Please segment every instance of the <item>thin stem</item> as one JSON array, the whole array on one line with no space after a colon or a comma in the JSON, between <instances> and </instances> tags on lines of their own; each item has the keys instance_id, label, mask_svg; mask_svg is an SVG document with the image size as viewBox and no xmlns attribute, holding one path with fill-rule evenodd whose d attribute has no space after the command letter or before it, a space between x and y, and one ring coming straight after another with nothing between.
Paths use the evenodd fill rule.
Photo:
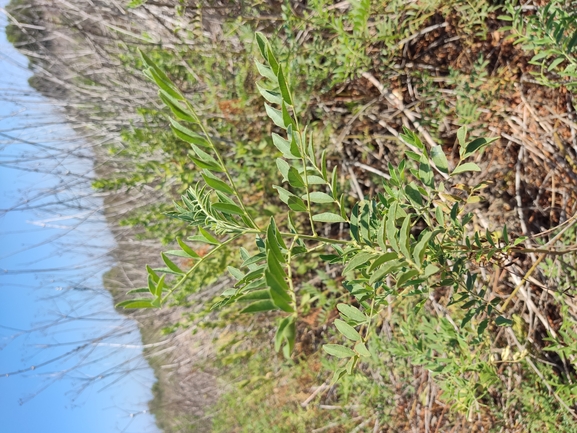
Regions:
<instances>
[{"instance_id":1,"label":"thin stem","mask_svg":"<svg viewBox=\"0 0 577 433\"><path fill-rule=\"evenodd\" d=\"M328 238L320 236L316 236L299 234L283 232L277 232L284 238L292 238L294 237L302 239L328 243L329 244L339 244L343 245L347 244L351 242L350 240L345 240ZM254 230L247 230L242 233L245 234L249 234L249 233L261 235L266 235L266 231L256 229Z\"/></svg>"},{"instance_id":2,"label":"thin stem","mask_svg":"<svg viewBox=\"0 0 577 433\"><path fill-rule=\"evenodd\" d=\"M315 229L312 212L311 209L310 190L308 182L307 168L306 157L306 147L304 142L305 138L304 133L298 131L300 137L299 142L300 140L301 154L301 158L303 166L304 174L304 180L307 196L307 210L311 227L312 232L315 237L317 236ZM296 124L298 128L298 120L295 120L295 124Z\"/></svg>"},{"instance_id":3,"label":"thin stem","mask_svg":"<svg viewBox=\"0 0 577 433\"><path fill-rule=\"evenodd\" d=\"M319 236L317 235L314 236L298 234L297 237L301 239L318 241L319 242L323 242L331 244L347 244L351 241L347 240L333 239ZM296 234L290 233L279 232L280 235L284 237L294 237L295 235Z\"/></svg>"},{"instance_id":4,"label":"thin stem","mask_svg":"<svg viewBox=\"0 0 577 433\"><path fill-rule=\"evenodd\" d=\"M509 252L509 251L521 253L541 253L547 255L563 255L574 252L577 252L577 247L575 247L559 250L552 249L534 248L512 247L509 248L505 247L497 247L497 249L503 252ZM470 248L465 245L455 245L453 246L445 246L445 249L452 251L473 251L477 252L488 253L496 248L480 248L472 244Z\"/></svg>"},{"instance_id":5,"label":"thin stem","mask_svg":"<svg viewBox=\"0 0 577 433\"><path fill-rule=\"evenodd\" d=\"M362 339L363 343L365 343L369 340L368 339L370 336L369 329L370 331L371 324L373 317L374 311L375 297L373 296L371 303L371 307L370 311L369 322L367 323L366 332L365 338Z\"/></svg>"},{"instance_id":6,"label":"thin stem","mask_svg":"<svg viewBox=\"0 0 577 433\"><path fill-rule=\"evenodd\" d=\"M290 290L290 294L293 301L294 307L294 316L297 317L297 309L296 294L294 288L292 276L292 270L291 263L292 255L291 251L298 237L297 235L294 235L293 239L287 253L287 273L289 286Z\"/></svg>"},{"instance_id":7,"label":"thin stem","mask_svg":"<svg viewBox=\"0 0 577 433\"><path fill-rule=\"evenodd\" d=\"M199 125L203 133L207 139L220 165L223 169L226 177L233 190L233 192L239 204L246 216L250 222L253 228L257 228L256 224L245 207L244 203L237 188L235 183L232 178L229 171L221 157L220 153L214 144L202 122L198 122ZM198 116L195 111L191 104L185 98L184 101L188 108L195 116L198 120Z\"/></svg>"},{"instance_id":8,"label":"thin stem","mask_svg":"<svg viewBox=\"0 0 577 433\"><path fill-rule=\"evenodd\" d=\"M204 263L204 261L213 255L218 251L235 240L247 233L245 232L230 238L214 248L204 256L190 269L185 273L175 286L172 287L168 292L161 300L161 305L165 302L172 293L183 284L185 280L189 278L192 273L198 268L200 264Z\"/></svg>"}]
</instances>

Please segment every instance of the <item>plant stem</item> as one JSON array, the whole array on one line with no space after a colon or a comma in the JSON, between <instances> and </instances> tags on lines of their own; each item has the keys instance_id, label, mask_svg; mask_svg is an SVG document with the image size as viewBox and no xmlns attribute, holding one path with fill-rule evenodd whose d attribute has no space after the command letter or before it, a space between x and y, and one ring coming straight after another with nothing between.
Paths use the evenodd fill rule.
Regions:
<instances>
[{"instance_id":1,"label":"plant stem","mask_svg":"<svg viewBox=\"0 0 577 433\"><path fill-rule=\"evenodd\" d=\"M226 176L236 198L240 206L247 217L253 228L257 228L256 224L245 207L244 203L237 188L235 183L232 178L229 171L221 157L220 153L214 144L202 122L198 122L199 125L203 133L207 139L213 151L216 156L219 163L223 169ZM198 116L192 106L185 97L184 101L188 108L198 119Z\"/></svg>"},{"instance_id":2,"label":"plant stem","mask_svg":"<svg viewBox=\"0 0 577 433\"><path fill-rule=\"evenodd\" d=\"M296 317L298 316L297 311L296 293L295 292L293 283L291 263L292 255L291 251L298 237L295 234L288 250L287 259L287 273L289 286L290 290L290 294L293 301L294 307L294 316Z\"/></svg>"},{"instance_id":3,"label":"plant stem","mask_svg":"<svg viewBox=\"0 0 577 433\"><path fill-rule=\"evenodd\" d=\"M172 293L183 284L185 280L189 278L190 276L203 262L225 246L229 244L240 237L246 233L242 233L237 235L230 238L214 248L198 261L194 265L194 266L185 273L175 286L172 287L168 292L161 300L161 305L165 302Z\"/></svg>"}]
</instances>

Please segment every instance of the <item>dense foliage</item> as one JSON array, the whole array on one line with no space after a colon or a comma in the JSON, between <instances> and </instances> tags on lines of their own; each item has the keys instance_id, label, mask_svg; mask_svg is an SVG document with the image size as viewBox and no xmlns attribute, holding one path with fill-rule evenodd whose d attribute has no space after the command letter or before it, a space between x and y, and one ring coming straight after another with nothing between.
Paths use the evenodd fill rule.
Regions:
<instances>
[{"instance_id":1,"label":"dense foliage","mask_svg":"<svg viewBox=\"0 0 577 433\"><path fill-rule=\"evenodd\" d=\"M576 272L577 134L573 102L576 29L572 4L563 2L428 0L283 2L131 2L125 18L104 0L82 6L104 5L95 15L110 20L101 26L70 10L46 13L64 27L79 28L70 40L88 38L87 46L105 46L94 57L103 70L94 70L81 62L53 63L77 74L52 74L75 77L64 89L77 114L95 128L119 133L121 139L107 145L109 171L100 171L94 186L132 200L120 223L134 228L143 243L136 253L152 250L150 239L173 245L146 271L147 287L136 288L119 304L131 311L146 306L145 313L180 311L163 325L166 335L187 327L202 334L227 385L215 412L211 412L214 431L440 431L575 431L577 308L573 301ZM166 421L169 404L156 403L167 430L184 431L200 424L182 409L179 427ZM12 26L14 42L26 47L26 27ZM34 39L50 41L35 29ZM172 388L159 382L165 397Z\"/></svg>"}]
</instances>

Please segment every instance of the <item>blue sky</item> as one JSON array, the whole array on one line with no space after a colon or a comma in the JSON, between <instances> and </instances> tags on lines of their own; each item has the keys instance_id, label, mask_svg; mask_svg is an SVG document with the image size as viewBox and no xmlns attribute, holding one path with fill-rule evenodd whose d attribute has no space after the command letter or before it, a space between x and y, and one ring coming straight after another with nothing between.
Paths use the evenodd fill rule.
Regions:
<instances>
[{"instance_id":1,"label":"blue sky","mask_svg":"<svg viewBox=\"0 0 577 433\"><path fill-rule=\"evenodd\" d=\"M106 252L115 244L103 218L99 199L90 195L91 162L83 158L87 153L51 103L28 87L27 60L6 41L4 33L5 16L0 12L0 366L0 414L2 433L103 433L120 431L137 433L158 432L153 416L146 412L154 377L142 356L139 335L134 323L116 313L109 295L102 288L102 275L112 264ZM50 204L58 200L67 200L68 207ZM54 148L73 152L71 156ZM4 7L7 0L0 0L0 6Z\"/></svg>"}]
</instances>

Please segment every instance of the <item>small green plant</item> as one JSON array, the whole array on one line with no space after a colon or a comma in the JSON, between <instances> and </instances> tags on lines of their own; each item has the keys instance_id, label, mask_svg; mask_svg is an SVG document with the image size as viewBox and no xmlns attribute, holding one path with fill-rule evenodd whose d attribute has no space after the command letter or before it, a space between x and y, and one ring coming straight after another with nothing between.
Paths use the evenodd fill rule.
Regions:
<instances>
[{"instance_id":1,"label":"small green plant","mask_svg":"<svg viewBox=\"0 0 577 433\"><path fill-rule=\"evenodd\" d=\"M338 166L330 168L326 151L317 151L310 131L300 123L295 108L298 98L288 84L287 71L263 35L257 32L256 41L264 63L257 62L257 68L263 80L256 86L264 99L266 112L280 133L272 133L272 143L280 155L275 162L280 174L280 185L274 186L286 209L265 221L240 193L222 154L222 145L209 134L194 108L161 69L144 54L145 75L158 85L160 98L172 111L171 127L175 135L191 145L190 159L201 172L203 181L189 188L170 215L196 228L197 234L187 239L211 248L202 256L178 238L179 249L161 254L166 267L155 269L148 267L148 287L136 290L146 296L121 302L118 306L129 309L161 307L199 270L201 265L230 247L237 247L242 261L239 267L227 267L236 283L221 294L214 307L238 304L242 313L281 312L274 342L275 349L289 358L295 344L297 319L309 308L310 296L300 296L295 267L312 255L319 255L327 264L342 267L342 293L354 301L337 304L340 317L333 324L349 344L326 344L323 350L342 361L335 373L335 380L353 372L358 364L371 356L370 340L375 334L381 313L391 305L411 304L415 311L420 311L438 288L451 290L449 306L459 306L458 324L451 319L442 319L443 339L431 334L415 342L409 353L423 352L422 364L434 369L435 365L454 382L448 389L467 411L476 404L475 392L486 392L484 387L469 388L472 394L463 396L458 389L459 373L479 368L479 375L493 380L495 376L488 373L495 364L468 357L462 363L437 360L436 355L456 344L463 351L470 345L484 348L484 333L487 328L512 325L506 308L514 292L504 303L500 297L492 296L488 287L477 282L479 265L501 265L515 253L549 251L522 247L524 238L511 239L506 226L499 232L470 230L471 215L465 205L480 202L485 182L470 187L460 182L461 175L482 170L470 160L494 140L485 138L468 139L465 126L458 130L459 159L452 165L439 145L427 149L416 134L406 129L400 137L407 147L406 158L396 167L389 165L390 180L384 182L382 193L354 202L340 189ZM321 228L327 224L348 226L348 236L344 238L329 237ZM183 257L191 264L188 269L182 269L169 256ZM239 246L248 244L248 239L255 243L249 249ZM422 344L429 339L434 351Z\"/></svg>"},{"instance_id":2,"label":"small green plant","mask_svg":"<svg viewBox=\"0 0 577 433\"><path fill-rule=\"evenodd\" d=\"M529 62L533 65L539 66L540 71L533 73L538 82L549 87L557 87L564 85L570 90L575 90L577 86L577 59L575 55L577 48L577 19L574 12L564 7L564 2L556 1L549 2L546 6L536 9L535 14L525 15L522 9L511 3L506 4L506 9L509 15L499 17L511 23L510 27L502 29L511 31L511 36L517 44L522 44L523 49L535 53Z\"/></svg>"}]
</instances>

